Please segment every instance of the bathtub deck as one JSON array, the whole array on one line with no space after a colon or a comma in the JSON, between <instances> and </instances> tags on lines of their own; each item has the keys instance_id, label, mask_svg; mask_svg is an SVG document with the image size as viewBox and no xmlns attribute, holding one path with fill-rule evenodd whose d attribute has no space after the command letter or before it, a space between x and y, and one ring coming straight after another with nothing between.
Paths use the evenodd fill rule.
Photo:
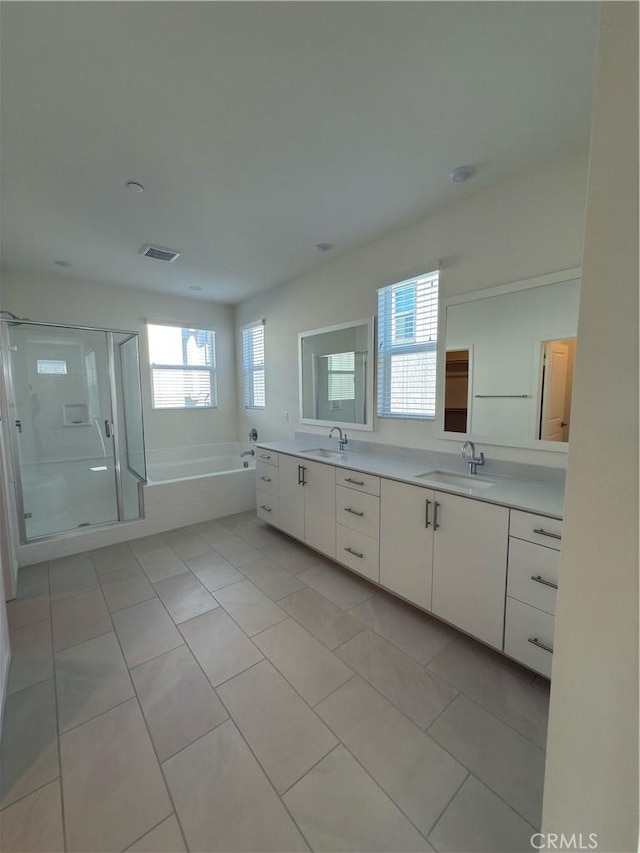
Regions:
<instances>
[{"instance_id":1,"label":"bathtub deck","mask_svg":"<svg viewBox=\"0 0 640 853\"><path fill-rule=\"evenodd\" d=\"M30 850L176 851L295 850L527 850L540 816L548 690L546 682L262 524L249 512L21 569L18 599L8 606L13 657L2 742L0 849L6 852Z\"/></svg>"}]
</instances>

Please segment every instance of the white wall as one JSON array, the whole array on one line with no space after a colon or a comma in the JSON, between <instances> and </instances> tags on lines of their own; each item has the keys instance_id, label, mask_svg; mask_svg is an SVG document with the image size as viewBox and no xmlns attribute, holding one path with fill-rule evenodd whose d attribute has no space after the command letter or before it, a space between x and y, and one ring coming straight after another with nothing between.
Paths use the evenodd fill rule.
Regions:
<instances>
[{"instance_id":1,"label":"white wall","mask_svg":"<svg viewBox=\"0 0 640 853\"><path fill-rule=\"evenodd\" d=\"M561 560L543 816L545 832L597 833L600 851L636 851L638 839L638 4L612 2L603 4L595 90L583 271L565 509L565 528Z\"/></svg>"},{"instance_id":2,"label":"white wall","mask_svg":"<svg viewBox=\"0 0 640 853\"><path fill-rule=\"evenodd\" d=\"M441 289L442 298L580 265L582 253L586 186L586 153L576 154L523 173L506 183L448 206L433 216L330 262L308 274L237 306L236 317L237 326L265 317L266 410L245 412L240 403L238 439L246 439L249 429L255 425L262 440L290 438L298 425L297 360L297 332L376 314L376 288L429 270L438 260L442 260ZM433 422L388 420L375 422L374 433L359 434L367 440L451 451L457 445L434 438L439 429ZM563 466L566 459L565 454L491 447L492 457ZM283 420L283 412L289 412L289 423Z\"/></svg>"},{"instance_id":3,"label":"white wall","mask_svg":"<svg viewBox=\"0 0 640 853\"><path fill-rule=\"evenodd\" d=\"M235 440L237 415L233 307L185 298L167 296L145 291L90 282L80 282L61 275L39 276L15 270L3 270L2 307L22 316L41 321L115 328L140 332L143 395L146 443L149 450ZM196 327L200 324L215 327L218 367L218 408L177 411L155 411L151 409L151 390L146 341L144 318L160 321L177 321Z\"/></svg>"}]
</instances>

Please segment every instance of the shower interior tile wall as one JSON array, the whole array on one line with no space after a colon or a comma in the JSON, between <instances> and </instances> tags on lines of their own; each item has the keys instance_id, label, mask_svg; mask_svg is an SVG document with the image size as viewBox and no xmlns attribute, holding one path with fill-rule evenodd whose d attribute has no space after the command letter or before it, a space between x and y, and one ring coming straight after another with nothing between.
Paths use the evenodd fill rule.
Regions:
<instances>
[{"instance_id":1,"label":"shower interior tile wall","mask_svg":"<svg viewBox=\"0 0 640 853\"><path fill-rule=\"evenodd\" d=\"M548 696L548 683L263 524L249 512L23 569L18 594L8 610L14 656L2 740L0 847L7 852L30 850L302 850L385 849L454 851L466 849L525 851L540 822Z\"/></svg>"}]
</instances>

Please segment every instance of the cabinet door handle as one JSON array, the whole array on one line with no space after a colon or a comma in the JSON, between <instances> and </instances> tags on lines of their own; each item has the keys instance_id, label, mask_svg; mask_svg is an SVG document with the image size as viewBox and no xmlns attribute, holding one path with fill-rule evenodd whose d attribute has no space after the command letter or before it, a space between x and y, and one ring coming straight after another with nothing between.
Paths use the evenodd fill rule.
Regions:
<instances>
[{"instance_id":1,"label":"cabinet door handle","mask_svg":"<svg viewBox=\"0 0 640 853\"><path fill-rule=\"evenodd\" d=\"M426 500L425 503L425 529L428 529L430 525L429 513L429 509L431 502L430 500Z\"/></svg>"},{"instance_id":2,"label":"cabinet door handle","mask_svg":"<svg viewBox=\"0 0 640 853\"><path fill-rule=\"evenodd\" d=\"M271 482L271 478L264 476L260 476L259 479L266 482Z\"/></svg>"},{"instance_id":3,"label":"cabinet door handle","mask_svg":"<svg viewBox=\"0 0 640 853\"><path fill-rule=\"evenodd\" d=\"M357 511L349 507L345 507L344 511L350 513L359 517L363 517L364 516L364 512Z\"/></svg>"},{"instance_id":4,"label":"cabinet door handle","mask_svg":"<svg viewBox=\"0 0 640 853\"><path fill-rule=\"evenodd\" d=\"M265 505L261 505L261 509L265 510L267 512L272 512L272 509L268 507Z\"/></svg>"},{"instance_id":5,"label":"cabinet door handle","mask_svg":"<svg viewBox=\"0 0 640 853\"><path fill-rule=\"evenodd\" d=\"M438 529L440 525L438 519L438 511L440 506L440 502L434 501L434 512L433 527L434 531Z\"/></svg>"},{"instance_id":6,"label":"cabinet door handle","mask_svg":"<svg viewBox=\"0 0 640 853\"><path fill-rule=\"evenodd\" d=\"M363 553L359 553L355 551L351 548L349 547L345 547L344 550L357 557L358 558L363 559L364 556Z\"/></svg>"},{"instance_id":7,"label":"cabinet door handle","mask_svg":"<svg viewBox=\"0 0 640 853\"><path fill-rule=\"evenodd\" d=\"M298 484L303 486L307 484L305 478L306 467L302 465L298 465Z\"/></svg>"},{"instance_id":8,"label":"cabinet door handle","mask_svg":"<svg viewBox=\"0 0 640 853\"><path fill-rule=\"evenodd\" d=\"M539 648L540 648L552 654L554 652L553 648L539 641L537 637L528 638L528 642Z\"/></svg>"},{"instance_id":9,"label":"cabinet door handle","mask_svg":"<svg viewBox=\"0 0 640 853\"><path fill-rule=\"evenodd\" d=\"M554 582L543 579L540 575L535 575L529 576L531 580L541 584L547 586L556 590L558 589L558 585Z\"/></svg>"},{"instance_id":10,"label":"cabinet door handle","mask_svg":"<svg viewBox=\"0 0 640 853\"><path fill-rule=\"evenodd\" d=\"M533 533L549 537L560 541L563 537L559 534L547 531L543 528L537 528L533 530Z\"/></svg>"},{"instance_id":11,"label":"cabinet door handle","mask_svg":"<svg viewBox=\"0 0 640 853\"><path fill-rule=\"evenodd\" d=\"M345 482L353 484L360 486L364 486L365 485L364 481L358 481L354 479L350 478L345 478Z\"/></svg>"},{"instance_id":12,"label":"cabinet door handle","mask_svg":"<svg viewBox=\"0 0 640 853\"><path fill-rule=\"evenodd\" d=\"M271 457L269 454L268 454L259 454L259 458L267 460L272 458Z\"/></svg>"}]
</instances>

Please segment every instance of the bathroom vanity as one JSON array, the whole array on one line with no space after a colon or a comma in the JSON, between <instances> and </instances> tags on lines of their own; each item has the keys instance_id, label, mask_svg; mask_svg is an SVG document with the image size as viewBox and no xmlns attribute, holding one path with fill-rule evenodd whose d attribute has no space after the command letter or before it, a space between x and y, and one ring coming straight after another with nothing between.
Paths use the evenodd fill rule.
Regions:
<instances>
[{"instance_id":1,"label":"bathroom vanity","mask_svg":"<svg viewBox=\"0 0 640 853\"><path fill-rule=\"evenodd\" d=\"M559 478L542 482L499 476L471 476L444 468L441 454L420 453L396 455L364 451L336 451L302 440L259 444L256 450L257 515L268 523L355 572L547 677L551 676L559 554L562 532L563 485Z\"/></svg>"}]
</instances>

